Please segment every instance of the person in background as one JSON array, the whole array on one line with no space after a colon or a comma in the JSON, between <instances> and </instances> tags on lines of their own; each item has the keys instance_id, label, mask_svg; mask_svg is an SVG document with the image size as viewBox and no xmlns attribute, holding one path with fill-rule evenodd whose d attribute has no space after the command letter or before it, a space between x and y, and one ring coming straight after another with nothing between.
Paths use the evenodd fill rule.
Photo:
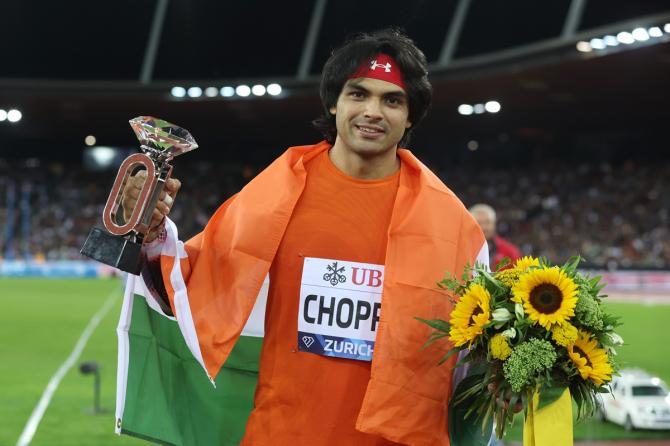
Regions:
<instances>
[{"instance_id":1,"label":"person in background","mask_svg":"<svg viewBox=\"0 0 670 446\"><path fill-rule=\"evenodd\" d=\"M504 257L509 258L512 263L521 257L520 250L513 244L509 241L498 235L496 231L496 212L490 205L479 203L471 207L469 210L480 226L487 240L489 251L490 267L493 272Z\"/></svg>"}]
</instances>

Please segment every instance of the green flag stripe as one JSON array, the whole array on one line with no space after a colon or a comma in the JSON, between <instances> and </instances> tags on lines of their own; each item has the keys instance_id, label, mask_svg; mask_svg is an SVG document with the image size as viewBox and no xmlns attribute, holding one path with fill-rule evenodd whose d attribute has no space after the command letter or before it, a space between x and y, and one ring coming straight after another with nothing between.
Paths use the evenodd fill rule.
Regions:
<instances>
[{"instance_id":1,"label":"green flag stripe","mask_svg":"<svg viewBox=\"0 0 670 446\"><path fill-rule=\"evenodd\" d=\"M176 322L165 317L149 308L144 297L135 294L132 304L132 313L130 327L128 331L129 347L129 360L124 411L121 432L163 444L186 445L238 445L243 435L247 419L253 405L253 397L257 381L258 363L262 341L259 337L241 336L225 365L216 378L216 389L211 385L202 367L193 356L186 345Z\"/></svg>"}]
</instances>

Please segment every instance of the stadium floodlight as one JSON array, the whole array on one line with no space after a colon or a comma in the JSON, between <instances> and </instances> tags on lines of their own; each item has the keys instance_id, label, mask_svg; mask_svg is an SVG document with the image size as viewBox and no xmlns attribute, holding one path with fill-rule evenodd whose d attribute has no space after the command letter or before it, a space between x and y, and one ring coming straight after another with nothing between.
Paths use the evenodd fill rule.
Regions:
<instances>
[{"instance_id":1,"label":"stadium floodlight","mask_svg":"<svg viewBox=\"0 0 670 446\"><path fill-rule=\"evenodd\" d=\"M611 35L607 35L603 37L603 41L604 41L606 45L611 46L618 46L619 44L619 42L615 36Z\"/></svg>"},{"instance_id":2,"label":"stadium floodlight","mask_svg":"<svg viewBox=\"0 0 670 446\"><path fill-rule=\"evenodd\" d=\"M481 114L485 112L486 111L485 108L484 104L479 103L474 105L473 110L475 114Z\"/></svg>"},{"instance_id":3,"label":"stadium floodlight","mask_svg":"<svg viewBox=\"0 0 670 446\"><path fill-rule=\"evenodd\" d=\"M251 91L250 87L246 85L240 85L236 87L235 91L237 95L242 97L246 97L250 95Z\"/></svg>"},{"instance_id":4,"label":"stadium floodlight","mask_svg":"<svg viewBox=\"0 0 670 446\"><path fill-rule=\"evenodd\" d=\"M632 31L632 37L636 40L641 42L649 40L650 37L646 29L639 27L641 28L637 28Z\"/></svg>"},{"instance_id":5,"label":"stadium floodlight","mask_svg":"<svg viewBox=\"0 0 670 446\"><path fill-rule=\"evenodd\" d=\"M464 115L471 115L473 112L474 111L472 105L466 104L461 104L460 106L459 104L458 110L459 114Z\"/></svg>"},{"instance_id":6,"label":"stadium floodlight","mask_svg":"<svg viewBox=\"0 0 670 446\"><path fill-rule=\"evenodd\" d=\"M267 92L269 95L276 96L282 93L282 88L279 84L275 83L272 83L267 86Z\"/></svg>"},{"instance_id":7,"label":"stadium floodlight","mask_svg":"<svg viewBox=\"0 0 670 446\"><path fill-rule=\"evenodd\" d=\"M631 33L627 32L624 31L617 34L617 39L620 43L625 44L631 44L635 42L635 40Z\"/></svg>"},{"instance_id":8,"label":"stadium floodlight","mask_svg":"<svg viewBox=\"0 0 670 446\"><path fill-rule=\"evenodd\" d=\"M501 104L497 101L494 100L486 102L484 106L486 111L490 113L496 113L500 111L501 109Z\"/></svg>"},{"instance_id":9,"label":"stadium floodlight","mask_svg":"<svg viewBox=\"0 0 670 446\"><path fill-rule=\"evenodd\" d=\"M258 84L256 85L254 85L251 90L254 95L257 96L262 96L266 93L266 89L265 86Z\"/></svg>"},{"instance_id":10,"label":"stadium floodlight","mask_svg":"<svg viewBox=\"0 0 670 446\"><path fill-rule=\"evenodd\" d=\"M479 143L475 140L470 140L467 144L467 148L471 151L476 151L479 147Z\"/></svg>"},{"instance_id":11,"label":"stadium floodlight","mask_svg":"<svg viewBox=\"0 0 670 446\"><path fill-rule=\"evenodd\" d=\"M648 31L649 36L654 37L654 38L661 37L663 36L663 32L659 27L655 26L656 27L649 28Z\"/></svg>"},{"instance_id":12,"label":"stadium floodlight","mask_svg":"<svg viewBox=\"0 0 670 446\"><path fill-rule=\"evenodd\" d=\"M95 136L93 135L89 135L87 136L86 136L84 141L87 146L93 146L95 145L97 141Z\"/></svg>"},{"instance_id":13,"label":"stadium floodlight","mask_svg":"<svg viewBox=\"0 0 670 446\"><path fill-rule=\"evenodd\" d=\"M206 96L211 98L214 97L218 96L219 92L218 88L214 87L207 87L204 92Z\"/></svg>"},{"instance_id":14,"label":"stadium floodlight","mask_svg":"<svg viewBox=\"0 0 670 446\"><path fill-rule=\"evenodd\" d=\"M592 48L589 42L583 41L581 41L576 44L576 49L581 52L591 52L592 50Z\"/></svg>"},{"instance_id":15,"label":"stadium floodlight","mask_svg":"<svg viewBox=\"0 0 670 446\"><path fill-rule=\"evenodd\" d=\"M666 23L663 28L666 33L670 33L670 23Z\"/></svg>"},{"instance_id":16,"label":"stadium floodlight","mask_svg":"<svg viewBox=\"0 0 670 446\"><path fill-rule=\"evenodd\" d=\"M607 45L606 44L603 39L597 38L592 38L589 43L592 48L596 50L600 50L605 49Z\"/></svg>"},{"instance_id":17,"label":"stadium floodlight","mask_svg":"<svg viewBox=\"0 0 670 446\"><path fill-rule=\"evenodd\" d=\"M197 98L201 96L202 96L202 89L199 87L190 87L187 91L188 96L192 98Z\"/></svg>"},{"instance_id":18,"label":"stadium floodlight","mask_svg":"<svg viewBox=\"0 0 670 446\"><path fill-rule=\"evenodd\" d=\"M7 118L7 113L4 109L0 109L0 122L5 121Z\"/></svg>"},{"instance_id":19,"label":"stadium floodlight","mask_svg":"<svg viewBox=\"0 0 670 446\"><path fill-rule=\"evenodd\" d=\"M105 146L95 146L90 149L92 158L95 162L99 168L104 168L109 167L112 163L118 151L114 148Z\"/></svg>"},{"instance_id":20,"label":"stadium floodlight","mask_svg":"<svg viewBox=\"0 0 670 446\"><path fill-rule=\"evenodd\" d=\"M22 114L19 110L15 109L10 109L7 113L7 120L10 122L15 123L21 120L22 118Z\"/></svg>"},{"instance_id":21,"label":"stadium floodlight","mask_svg":"<svg viewBox=\"0 0 670 446\"><path fill-rule=\"evenodd\" d=\"M173 97L182 98L186 95L186 90L184 87L176 86L171 88L171 94Z\"/></svg>"},{"instance_id":22,"label":"stadium floodlight","mask_svg":"<svg viewBox=\"0 0 670 446\"><path fill-rule=\"evenodd\" d=\"M225 86L220 89L220 93L222 97L231 97L235 95L235 90L233 87L229 86Z\"/></svg>"}]
</instances>

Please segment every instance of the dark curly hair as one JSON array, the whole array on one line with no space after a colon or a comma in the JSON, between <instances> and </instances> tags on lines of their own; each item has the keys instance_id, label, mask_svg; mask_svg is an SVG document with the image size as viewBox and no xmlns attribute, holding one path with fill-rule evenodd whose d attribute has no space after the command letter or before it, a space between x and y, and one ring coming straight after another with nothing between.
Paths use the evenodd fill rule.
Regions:
<instances>
[{"instance_id":1,"label":"dark curly hair","mask_svg":"<svg viewBox=\"0 0 670 446\"><path fill-rule=\"evenodd\" d=\"M323 107L323 114L313 121L313 125L321 132L330 144L334 144L337 133L335 116L329 110L336 105L338 98L347 80L363 62L381 53L387 54L396 60L403 75L409 102L409 121L413 124L405 132L398 146L406 146L409 142L412 131L424 119L430 106L432 97L432 87L428 79L427 64L426 57L413 41L400 30L393 28L389 28L370 33L362 33L354 35L341 46L334 50L324 66L320 86L320 95Z\"/></svg>"}]
</instances>

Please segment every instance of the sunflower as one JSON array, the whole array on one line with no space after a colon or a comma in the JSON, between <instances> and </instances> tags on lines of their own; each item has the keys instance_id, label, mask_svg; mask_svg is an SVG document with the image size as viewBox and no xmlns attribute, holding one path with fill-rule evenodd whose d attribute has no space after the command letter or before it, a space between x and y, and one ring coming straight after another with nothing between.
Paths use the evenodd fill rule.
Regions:
<instances>
[{"instance_id":1,"label":"sunflower","mask_svg":"<svg viewBox=\"0 0 670 446\"><path fill-rule=\"evenodd\" d=\"M516 261L514 265L514 269L520 273L525 272L529 268L533 266L539 267L540 265L539 260L530 256L525 256L520 258Z\"/></svg>"},{"instance_id":2,"label":"sunflower","mask_svg":"<svg viewBox=\"0 0 670 446\"><path fill-rule=\"evenodd\" d=\"M583 380L591 380L595 385L600 386L606 382L610 381L613 370L605 350L597 347L597 341L584 331L579 330L577 340L572 344L568 345L567 350L570 358L577 368Z\"/></svg>"},{"instance_id":3,"label":"sunflower","mask_svg":"<svg viewBox=\"0 0 670 446\"><path fill-rule=\"evenodd\" d=\"M490 305L490 301L491 297L488 291L482 286L478 284L472 284L461 297L451 314L450 321L451 328L449 338L457 348L469 342L471 344L483 331L483 327L491 320Z\"/></svg>"},{"instance_id":4,"label":"sunflower","mask_svg":"<svg viewBox=\"0 0 670 446\"><path fill-rule=\"evenodd\" d=\"M573 280L557 267L542 267L530 271L520 276L518 282L512 287L513 301L519 303L523 303L525 311L529 319L538 323L549 330L552 324L562 324L575 314L574 309L577 302L577 286Z\"/></svg>"}]
</instances>

